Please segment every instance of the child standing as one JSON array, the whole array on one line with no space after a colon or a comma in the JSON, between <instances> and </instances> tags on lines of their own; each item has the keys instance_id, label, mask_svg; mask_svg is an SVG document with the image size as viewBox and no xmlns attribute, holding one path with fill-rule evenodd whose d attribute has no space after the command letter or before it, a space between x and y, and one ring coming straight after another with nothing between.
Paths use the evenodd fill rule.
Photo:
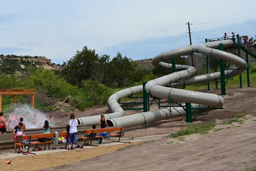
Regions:
<instances>
[{"instance_id":1,"label":"child standing","mask_svg":"<svg viewBox=\"0 0 256 171\"><path fill-rule=\"evenodd\" d=\"M77 142L77 128L78 122L76 118L75 120L75 114L73 113L71 113L70 116L69 124L70 128L68 138L68 146L67 150L70 150L71 148L71 142L73 145L73 150L75 149Z\"/></svg>"},{"instance_id":2,"label":"child standing","mask_svg":"<svg viewBox=\"0 0 256 171\"><path fill-rule=\"evenodd\" d=\"M17 136L22 135L22 134L21 130L23 125L20 121L18 125L14 127L13 134L14 144L15 154L17 152L16 147L16 142L17 142L21 139ZM22 152L20 150L20 149L20 147L18 153Z\"/></svg>"}]
</instances>

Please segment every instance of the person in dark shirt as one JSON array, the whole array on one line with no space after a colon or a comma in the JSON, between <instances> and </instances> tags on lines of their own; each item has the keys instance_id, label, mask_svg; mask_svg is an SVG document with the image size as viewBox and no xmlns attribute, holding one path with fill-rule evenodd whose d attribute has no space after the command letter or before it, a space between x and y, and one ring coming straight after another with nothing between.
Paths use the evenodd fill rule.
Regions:
<instances>
[{"instance_id":1,"label":"person in dark shirt","mask_svg":"<svg viewBox=\"0 0 256 171\"><path fill-rule=\"evenodd\" d=\"M102 129L106 129L106 126L109 127L107 123L107 119L106 121L105 116L106 115L102 114L100 120L99 124L101 128ZM100 144L105 141L103 137L102 139L99 140L99 144ZM99 134L106 137L107 134L108 136L108 133L101 133Z\"/></svg>"},{"instance_id":2,"label":"person in dark shirt","mask_svg":"<svg viewBox=\"0 0 256 171\"><path fill-rule=\"evenodd\" d=\"M95 137L96 135L96 133L93 133L89 134L85 134L84 137ZM92 125L92 128L95 129L96 129L96 125Z\"/></svg>"},{"instance_id":3,"label":"person in dark shirt","mask_svg":"<svg viewBox=\"0 0 256 171\"><path fill-rule=\"evenodd\" d=\"M92 134L85 134L84 137L92 137L92 138L96 136L98 134L94 133L90 133ZM89 140L84 140L84 145L88 145L89 144ZM95 129L96 129L96 125L92 125L92 128Z\"/></svg>"},{"instance_id":4,"label":"person in dark shirt","mask_svg":"<svg viewBox=\"0 0 256 171\"><path fill-rule=\"evenodd\" d=\"M102 129L105 129L107 125L108 128L107 120L105 118L104 114L102 114L100 120L99 124Z\"/></svg>"},{"instance_id":5,"label":"person in dark shirt","mask_svg":"<svg viewBox=\"0 0 256 171\"><path fill-rule=\"evenodd\" d=\"M19 139L18 135L22 135L22 132L21 132L23 125L20 121L19 124L14 127L13 134L14 144L15 154L17 152L16 147L16 142L20 141L19 140ZM20 153L21 152L19 147L18 153Z\"/></svg>"}]
</instances>

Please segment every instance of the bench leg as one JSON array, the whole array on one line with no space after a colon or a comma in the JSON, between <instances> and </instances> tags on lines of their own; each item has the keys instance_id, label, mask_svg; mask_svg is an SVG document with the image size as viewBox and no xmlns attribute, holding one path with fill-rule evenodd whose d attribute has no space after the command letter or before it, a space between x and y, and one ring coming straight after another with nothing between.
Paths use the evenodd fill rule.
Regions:
<instances>
[{"instance_id":1,"label":"bench leg","mask_svg":"<svg viewBox=\"0 0 256 171\"><path fill-rule=\"evenodd\" d=\"M31 143L31 135L30 137L28 147L27 153L29 154L33 154L36 155L36 153L32 153L29 151Z\"/></svg>"}]
</instances>

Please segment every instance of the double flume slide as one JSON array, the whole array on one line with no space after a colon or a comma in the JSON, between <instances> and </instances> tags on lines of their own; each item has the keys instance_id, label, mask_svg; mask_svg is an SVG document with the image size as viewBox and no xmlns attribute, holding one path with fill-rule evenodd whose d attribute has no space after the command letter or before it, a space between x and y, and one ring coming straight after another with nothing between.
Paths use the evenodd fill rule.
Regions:
<instances>
[{"instance_id":1,"label":"double flume slide","mask_svg":"<svg viewBox=\"0 0 256 171\"><path fill-rule=\"evenodd\" d=\"M163 99L170 99L173 101L181 103L191 103L192 108L194 108L191 113L197 113L201 107L201 111L209 111L223 106L224 100L221 96L214 94L178 89L176 87L184 85L188 85L213 81L221 78L220 72L216 72L204 75L194 76L196 72L195 68L191 66L180 65L176 65L176 67L179 71L161 77L150 81L145 85L145 89L151 96ZM110 96L108 100L108 106L113 113L104 114L108 122L109 126L116 127L128 127L142 125L145 123L149 123L177 116L185 115L186 111L181 107L168 107L153 111L143 112L131 115L125 116L125 113L118 102L121 99L133 95L143 93L143 86L141 85L119 91ZM246 61L235 55L218 49L221 43L225 49L234 46L234 42L231 40L224 40L222 41L217 41L195 45L188 46L174 50L169 51L158 55L151 60L154 67L162 67L171 69L172 65L167 63L161 62L163 60L170 60L173 58L189 54L193 52L197 52L207 56L224 60L236 66L233 69L225 70L225 78L230 78L239 75L246 69L247 65ZM96 116L83 117L77 118L81 126L90 126L94 124L98 124L100 119L100 115L94 115Z\"/></svg>"}]
</instances>

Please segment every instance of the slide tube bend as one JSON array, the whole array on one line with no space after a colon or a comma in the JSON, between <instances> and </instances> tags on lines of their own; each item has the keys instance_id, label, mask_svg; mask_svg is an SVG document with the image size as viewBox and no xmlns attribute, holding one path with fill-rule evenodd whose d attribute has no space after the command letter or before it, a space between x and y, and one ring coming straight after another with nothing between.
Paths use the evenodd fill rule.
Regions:
<instances>
[{"instance_id":1,"label":"slide tube bend","mask_svg":"<svg viewBox=\"0 0 256 171\"><path fill-rule=\"evenodd\" d=\"M177 101L181 103L192 103L192 108L199 108L191 111L194 113L212 110L211 108L215 108L222 107L224 103L224 99L220 95L198 92L178 89L174 88L179 86L213 81L220 78L220 72L217 72L198 76L194 76L196 70L193 66L176 65L176 68L183 69L185 70L172 73L148 82L145 87L147 92L152 96L164 99L168 99L171 97L171 101ZM144 112L126 116L118 101L123 98L136 94L140 94L143 90L143 86L137 86L122 90L110 96L108 100L108 107L115 113L105 114L108 121L109 126L118 127L129 127L148 123L177 116L185 115L186 113L184 109L180 107L174 107L164 108L154 111ZM241 74L245 69L247 64L244 60L237 56L220 50L218 50L219 44L223 44L224 48L227 48L233 46L233 40L225 40L223 41L218 41L195 45L187 46L179 49L166 52L158 55L151 60L154 67L160 67L171 68L171 64L164 63L161 59L167 60L194 52L198 52L211 57L222 59L234 64L238 67L232 70L225 70L225 77L232 77ZM79 118L81 125L90 125L99 123L100 115L92 116L98 119L94 120L89 117L83 117ZM171 85L171 87L164 87L167 85Z\"/></svg>"}]
</instances>

